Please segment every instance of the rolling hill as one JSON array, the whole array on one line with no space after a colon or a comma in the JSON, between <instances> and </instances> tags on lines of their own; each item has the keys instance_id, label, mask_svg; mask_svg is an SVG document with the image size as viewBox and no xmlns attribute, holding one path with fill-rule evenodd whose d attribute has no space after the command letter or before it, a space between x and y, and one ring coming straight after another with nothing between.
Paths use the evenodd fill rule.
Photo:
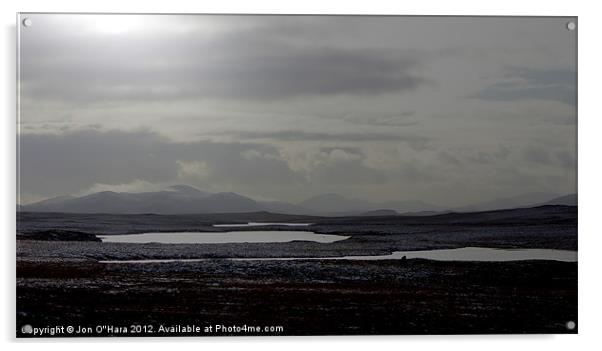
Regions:
<instances>
[{"instance_id":1,"label":"rolling hill","mask_svg":"<svg viewBox=\"0 0 602 351\"><path fill-rule=\"evenodd\" d=\"M360 215L364 216L425 215L430 215L448 212L468 212L552 205L564 205L575 206L577 202L577 195L573 194L557 197L540 194L528 194L511 198L495 200L459 208L448 208L414 200L405 200L381 202L372 202L361 199L350 198L337 194L328 193L311 197L297 204L280 201L258 201L246 196L231 192L210 193L187 185L174 185L160 191L135 193L104 191L78 197L74 196L60 196L25 205L16 206L18 211L29 212L101 213L126 214L189 214L212 213L239 213L265 211L273 213L300 215L345 216Z\"/></svg>"}]
</instances>

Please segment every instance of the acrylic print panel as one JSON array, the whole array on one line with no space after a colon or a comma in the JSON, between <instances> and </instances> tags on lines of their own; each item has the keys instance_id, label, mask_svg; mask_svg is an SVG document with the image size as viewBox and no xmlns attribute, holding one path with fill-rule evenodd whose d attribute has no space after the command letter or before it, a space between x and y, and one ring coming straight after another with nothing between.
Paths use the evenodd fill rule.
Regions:
<instances>
[{"instance_id":1,"label":"acrylic print panel","mask_svg":"<svg viewBox=\"0 0 602 351\"><path fill-rule=\"evenodd\" d=\"M17 337L190 336L577 333L577 317L576 17L503 17L51 14L25 13L18 16L19 74L17 254Z\"/></svg>"}]
</instances>

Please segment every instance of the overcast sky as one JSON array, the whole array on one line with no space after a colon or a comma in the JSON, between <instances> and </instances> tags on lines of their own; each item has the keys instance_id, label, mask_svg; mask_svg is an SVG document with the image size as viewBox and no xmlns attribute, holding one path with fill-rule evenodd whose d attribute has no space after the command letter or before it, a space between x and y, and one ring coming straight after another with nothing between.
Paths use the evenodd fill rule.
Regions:
<instances>
[{"instance_id":1,"label":"overcast sky","mask_svg":"<svg viewBox=\"0 0 602 351\"><path fill-rule=\"evenodd\" d=\"M20 180L22 204L64 194L80 195L103 190L146 192L182 182L209 191L232 191L259 199L299 201L313 195L330 192L377 201L417 199L451 207L532 192L576 193L576 32L565 28L569 18L377 17L287 16L236 16L30 15L33 25L20 31Z\"/></svg>"}]
</instances>

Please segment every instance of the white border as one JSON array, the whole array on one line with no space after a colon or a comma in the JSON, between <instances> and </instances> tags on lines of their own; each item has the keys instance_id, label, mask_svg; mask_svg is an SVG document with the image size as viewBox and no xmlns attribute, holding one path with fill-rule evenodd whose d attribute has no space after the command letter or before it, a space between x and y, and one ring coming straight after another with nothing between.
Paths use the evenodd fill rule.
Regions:
<instances>
[{"instance_id":1,"label":"white border","mask_svg":"<svg viewBox=\"0 0 602 351\"><path fill-rule=\"evenodd\" d=\"M481 350L486 346L488 351L530 348L543 348L547 350L598 349L602 343L597 339L600 328L602 280L598 271L602 236L597 219L601 210L600 171L602 145L600 145L600 74L600 6L593 1L528 1L522 0L484 1L385 1L375 0L353 3L346 1L307 0L292 2L254 0L250 1L141 1L107 0L92 2L57 0L49 1L5 0L0 3L0 17L2 25L2 57L0 95L4 113L0 129L2 133L2 194L1 211L3 228L2 235L3 282L1 290L2 315L0 327L0 339L8 349L20 349L59 348L63 350L79 350L83 347L105 351L108 342L117 343L110 347L129 348L142 342L145 348L162 349L169 343L176 342L177 346L196 349L225 348L251 350L300 350L322 346L353 350L361 350L372 345L383 349L432 350ZM14 341L15 322L14 291L15 284L14 245L16 184L15 91L15 14L19 12L87 12L267 13L449 15L534 15L579 16L579 277L579 335L538 336L436 336L360 337L327 337L217 338L107 339L51 340L40 346L41 341ZM84 347L80 342L90 343Z\"/></svg>"}]
</instances>

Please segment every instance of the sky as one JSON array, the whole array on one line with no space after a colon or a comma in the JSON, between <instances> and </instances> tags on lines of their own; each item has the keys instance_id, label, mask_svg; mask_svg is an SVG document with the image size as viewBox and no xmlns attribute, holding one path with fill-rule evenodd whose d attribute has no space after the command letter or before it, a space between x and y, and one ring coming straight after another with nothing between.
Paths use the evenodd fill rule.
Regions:
<instances>
[{"instance_id":1,"label":"sky","mask_svg":"<svg viewBox=\"0 0 602 351\"><path fill-rule=\"evenodd\" d=\"M458 206L528 193L576 194L576 32L566 29L571 18L296 16L152 15L88 15L30 14L31 27L20 27L19 58L20 79L19 154L19 202L24 204L59 195L82 195L105 190L134 192L155 191L173 184L188 184L210 192L232 191L261 200L301 201L317 194L332 193L374 201L420 200L446 206Z\"/></svg>"}]
</instances>

